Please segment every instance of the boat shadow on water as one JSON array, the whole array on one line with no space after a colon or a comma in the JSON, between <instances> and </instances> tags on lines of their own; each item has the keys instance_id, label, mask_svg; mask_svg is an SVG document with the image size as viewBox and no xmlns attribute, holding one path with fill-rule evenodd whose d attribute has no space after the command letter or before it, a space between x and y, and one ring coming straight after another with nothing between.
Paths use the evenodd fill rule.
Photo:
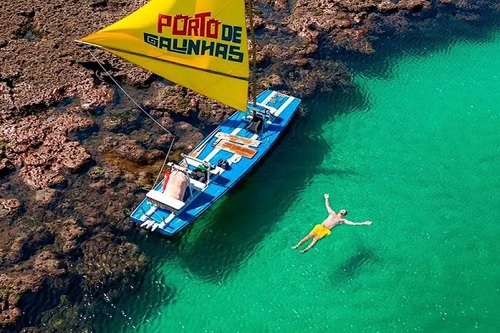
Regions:
<instances>
[{"instance_id":1,"label":"boat shadow on water","mask_svg":"<svg viewBox=\"0 0 500 333\"><path fill-rule=\"evenodd\" d=\"M284 154L286 147L277 147L270 158L266 159L266 164L262 165L236 187L219 207L210 212L198 223L202 225L203 230L195 226L188 232L199 233L192 242L185 247L181 254L181 258L183 263L189 271L204 279L215 282L219 282L225 279L229 273L239 266L249 257L259 244L272 230L275 222L280 220L282 216L297 197L299 190L314 172L315 165L321 163L322 155L308 156L309 164L301 162L302 177L297 177L297 173L293 172L293 177L288 177L284 174L290 171L278 165L289 165L296 162L291 155ZM313 142L316 146L321 146L325 143Z\"/></svg>"}]
</instances>

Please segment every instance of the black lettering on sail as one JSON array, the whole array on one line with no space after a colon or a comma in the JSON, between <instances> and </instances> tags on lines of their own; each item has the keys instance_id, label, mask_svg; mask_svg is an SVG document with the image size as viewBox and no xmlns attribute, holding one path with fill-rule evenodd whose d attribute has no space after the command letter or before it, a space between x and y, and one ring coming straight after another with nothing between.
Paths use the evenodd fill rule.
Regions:
<instances>
[{"instance_id":1,"label":"black lettering on sail","mask_svg":"<svg viewBox=\"0 0 500 333\"><path fill-rule=\"evenodd\" d=\"M199 40L189 40L188 43L187 50L187 54L192 55L200 55L200 47L201 41Z\"/></svg>"},{"instance_id":2,"label":"black lettering on sail","mask_svg":"<svg viewBox=\"0 0 500 333\"><path fill-rule=\"evenodd\" d=\"M182 54L186 54L187 48L187 40L185 39L173 39L172 52L180 53Z\"/></svg>"},{"instance_id":3,"label":"black lettering on sail","mask_svg":"<svg viewBox=\"0 0 500 333\"><path fill-rule=\"evenodd\" d=\"M208 42L204 40L203 39L201 46L201 54L205 55L208 50L210 56L214 56L214 52L215 44L214 42Z\"/></svg>"},{"instance_id":4,"label":"black lettering on sail","mask_svg":"<svg viewBox=\"0 0 500 333\"><path fill-rule=\"evenodd\" d=\"M158 42L158 36L152 34L146 33L143 34L144 42L145 42L150 45L157 47L159 47Z\"/></svg>"},{"instance_id":5,"label":"black lettering on sail","mask_svg":"<svg viewBox=\"0 0 500 333\"><path fill-rule=\"evenodd\" d=\"M226 44L221 43L217 43L216 48L215 56L223 59L227 59L228 47L228 45Z\"/></svg>"}]
</instances>

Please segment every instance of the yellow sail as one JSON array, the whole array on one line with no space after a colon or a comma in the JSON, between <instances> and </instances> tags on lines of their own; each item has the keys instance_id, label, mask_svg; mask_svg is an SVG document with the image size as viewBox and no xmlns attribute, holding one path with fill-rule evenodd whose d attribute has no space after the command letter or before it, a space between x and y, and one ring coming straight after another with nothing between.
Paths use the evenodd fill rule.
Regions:
<instances>
[{"instance_id":1,"label":"yellow sail","mask_svg":"<svg viewBox=\"0 0 500 333\"><path fill-rule=\"evenodd\" d=\"M161 76L167 79L234 108L246 112L248 89L249 66L244 1L240 0L152 0L130 15L115 23L82 39L83 42L98 46Z\"/></svg>"}]
</instances>

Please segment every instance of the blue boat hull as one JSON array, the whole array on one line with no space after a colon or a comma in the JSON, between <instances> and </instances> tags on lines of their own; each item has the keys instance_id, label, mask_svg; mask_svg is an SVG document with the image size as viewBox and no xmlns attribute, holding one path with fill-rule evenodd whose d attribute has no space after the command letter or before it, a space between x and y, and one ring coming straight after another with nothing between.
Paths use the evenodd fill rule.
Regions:
<instances>
[{"instance_id":1,"label":"blue boat hull","mask_svg":"<svg viewBox=\"0 0 500 333\"><path fill-rule=\"evenodd\" d=\"M266 90L257 97L257 108L265 109L270 112L270 117L266 122L261 132L256 133L247 129L252 114L250 102L248 113L236 112L194 148L198 159L217 165L219 160L234 161L229 168L214 177L202 191L197 191L195 195L177 212L159 206L147 198L143 199L131 214L132 221L142 226L148 225L150 229L165 235L171 236L176 234L187 227L220 198L254 167L257 163L270 149L284 130L297 110L300 103L300 99L286 95L270 90ZM221 134L217 133L222 133L259 141L258 147L250 146L254 154L251 158L240 156L217 146ZM163 183L159 182L153 190L161 191Z\"/></svg>"}]
</instances>

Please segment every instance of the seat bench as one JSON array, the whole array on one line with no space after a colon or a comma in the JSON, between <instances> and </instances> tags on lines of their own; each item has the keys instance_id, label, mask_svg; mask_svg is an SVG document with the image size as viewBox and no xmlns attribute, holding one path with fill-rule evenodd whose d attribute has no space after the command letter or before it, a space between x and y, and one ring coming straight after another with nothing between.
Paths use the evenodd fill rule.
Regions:
<instances>
[{"instance_id":1,"label":"seat bench","mask_svg":"<svg viewBox=\"0 0 500 333\"><path fill-rule=\"evenodd\" d=\"M185 204L184 202L177 199L159 191L154 190L150 190L146 195L146 197L156 203L160 206L174 211L178 211L183 208Z\"/></svg>"},{"instance_id":2,"label":"seat bench","mask_svg":"<svg viewBox=\"0 0 500 333\"><path fill-rule=\"evenodd\" d=\"M206 187L207 185L204 183L194 179L190 177L189 181L192 186L201 191L203 191Z\"/></svg>"}]
</instances>

